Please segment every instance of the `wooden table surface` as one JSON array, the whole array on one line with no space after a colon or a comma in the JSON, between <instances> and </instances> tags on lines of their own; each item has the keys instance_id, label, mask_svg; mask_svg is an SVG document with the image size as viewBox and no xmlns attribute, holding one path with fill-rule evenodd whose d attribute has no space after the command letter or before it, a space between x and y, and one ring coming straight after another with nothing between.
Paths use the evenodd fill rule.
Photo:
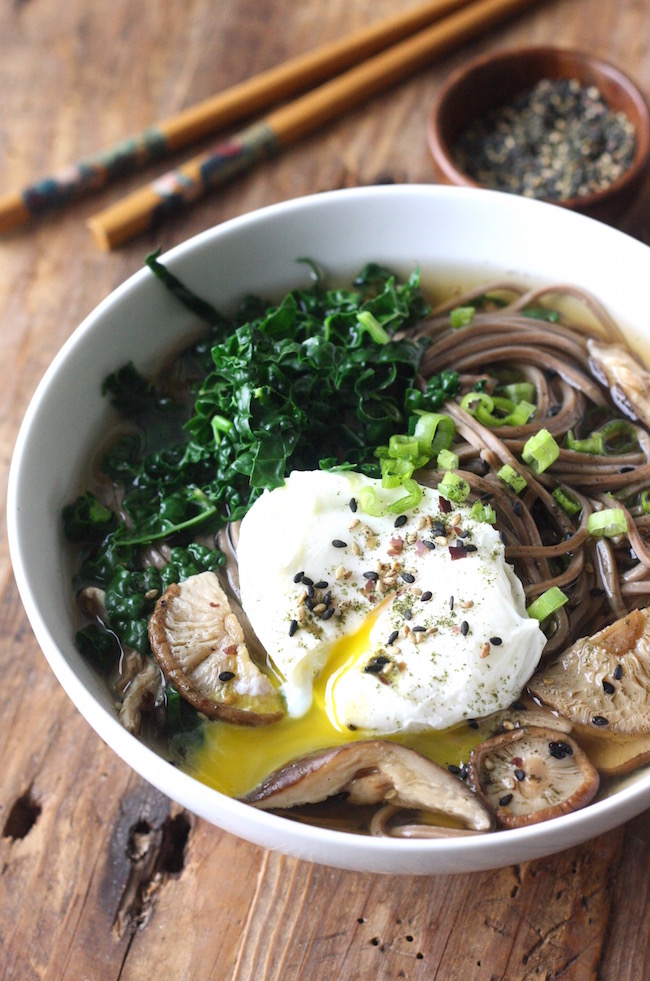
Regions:
<instances>
[{"instance_id":1,"label":"wooden table surface","mask_svg":"<svg viewBox=\"0 0 650 981\"><path fill-rule=\"evenodd\" d=\"M32 637L14 582L3 523L0 538L0 975L4 979L150 979L355 979L639 979L650 976L649 864L650 834L646 815L597 840L544 860L484 873L414 879L339 871L284 857L237 839L182 810L139 778L99 740L60 688ZM2 502L17 429L36 385L55 353L85 315L117 285L141 266L144 254L159 244L165 249L216 223L267 204L325 189L386 181L427 182L434 180L425 140L425 123L430 103L449 72L479 52L533 42L579 46L610 59L631 74L650 97L650 7L645 0L547 0L340 119L141 239L109 255L96 249L84 224L87 217L143 181L135 175L39 225L0 240L0 498ZM15 0L0 5L0 193L16 189L282 60L409 5L413 0L218 0L147 0ZM647 242L650 231L650 187L620 226ZM169 167L165 163L146 171L147 180Z\"/></svg>"}]
</instances>

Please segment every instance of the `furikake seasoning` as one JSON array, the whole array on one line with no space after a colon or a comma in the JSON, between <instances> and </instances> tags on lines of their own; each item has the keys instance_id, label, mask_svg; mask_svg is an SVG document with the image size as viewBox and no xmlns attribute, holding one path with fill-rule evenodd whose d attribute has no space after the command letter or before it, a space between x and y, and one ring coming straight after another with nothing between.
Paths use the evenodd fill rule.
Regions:
<instances>
[{"instance_id":1,"label":"furikake seasoning","mask_svg":"<svg viewBox=\"0 0 650 981\"><path fill-rule=\"evenodd\" d=\"M545 79L503 106L472 122L460 136L454 149L455 164L481 185L529 197L557 201L586 196L604 189L616 181L631 165L635 153L636 137L634 126L624 113L610 109L595 86L584 87L575 79Z\"/></svg>"}]
</instances>

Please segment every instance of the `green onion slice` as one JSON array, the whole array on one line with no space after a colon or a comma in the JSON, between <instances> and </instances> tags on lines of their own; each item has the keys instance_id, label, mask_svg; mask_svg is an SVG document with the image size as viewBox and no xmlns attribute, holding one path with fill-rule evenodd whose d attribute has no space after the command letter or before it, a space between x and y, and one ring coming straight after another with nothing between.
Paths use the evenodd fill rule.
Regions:
<instances>
[{"instance_id":1,"label":"green onion slice","mask_svg":"<svg viewBox=\"0 0 650 981\"><path fill-rule=\"evenodd\" d=\"M542 622L559 609L568 601L568 598L559 587L553 586L540 595L527 609L529 616Z\"/></svg>"},{"instance_id":2,"label":"green onion slice","mask_svg":"<svg viewBox=\"0 0 650 981\"><path fill-rule=\"evenodd\" d=\"M370 311L362 311L357 314L357 320L363 329L369 333L371 337L376 343L384 345L390 341L390 336L384 328Z\"/></svg>"},{"instance_id":3,"label":"green onion slice","mask_svg":"<svg viewBox=\"0 0 650 981\"><path fill-rule=\"evenodd\" d=\"M491 505L479 501L475 501L470 510L470 517L482 523L495 524L496 520L496 513Z\"/></svg>"},{"instance_id":4,"label":"green onion slice","mask_svg":"<svg viewBox=\"0 0 650 981\"><path fill-rule=\"evenodd\" d=\"M407 494L388 506L388 512L393 513L400 514L417 506L422 499L423 495L422 489L416 481L407 477L402 483Z\"/></svg>"},{"instance_id":5,"label":"green onion slice","mask_svg":"<svg viewBox=\"0 0 650 981\"><path fill-rule=\"evenodd\" d=\"M459 475L452 472L448 471L438 485L438 490L440 494L447 499L456 503L464 503L470 492L470 486L466 480Z\"/></svg>"},{"instance_id":6,"label":"green onion slice","mask_svg":"<svg viewBox=\"0 0 650 981\"><path fill-rule=\"evenodd\" d=\"M518 494L527 487L527 480L511 466L506 464L498 471L497 476L513 490L513 491Z\"/></svg>"},{"instance_id":7,"label":"green onion slice","mask_svg":"<svg viewBox=\"0 0 650 981\"><path fill-rule=\"evenodd\" d=\"M475 313L475 307L471 306L461 306L451 310L449 316L450 326L455 329L461 328L469 325L472 323Z\"/></svg>"},{"instance_id":8,"label":"green onion slice","mask_svg":"<svg viewBox=\"0 0 650 981\"><path fill-rule=\"evenodd\" d=\"M561 487L557 487L552 491L552 496L556 501L568 515L573 516L578 514L582 508L581 504L570 494Z\"/></svg>"},{"instance_id":9,"label":"green onion slice","mask_svg":"<svg viewBox=\"0 0 650 981\"><path fill-rule=\"evenodd\" d=\"M610 508L594 512L588 516L588 530L591 535L599 537L606 537L611 538L628 533L626 514L619 508Z\"/></svg>"},{"instance_id":10,"label":"green onion slice","mask_svg":"<svg viewBox=\"0 0 650 981\"><path fill-rule=\"evenodd\" d=\"M459 456L455 453L446 449L442 449L438 455L437 460L437 467L444 470L454 470L458 468L459 464Z\"/></svg>"},{"instance_id":11,"label":"green onion slice","mask_svg":"<svg viewBox=\"0 0 650 981\"><path fill-rule=\"evenodd\" d=\"M549 431L542 428L538 433L531 437L523 447L522 458L536 473L541 473L548 469L558 457L560 450L557 443Z\"/></svg>"},{"instance_id":12,"label":"green onion slice","mask_svg":"<svg viewBox=\"0 0 650 981\"><path fill-rule=\"evenodd\" d=\"M572 430L568 430L565 441L567 449L577 452L590 454L603 455L605 451L602 434L597 432L584 439L575 439Z\"/></svg>"},{"instance_id":13,"label":"green onion slice","mask_svg":"<svg viewBox=\"0 0 650 981\"><path fill-rule=\"evenodd\" d=\"M499 389L499 392L516 404L526 401L534 404L536 397L536 389L533 383L529 382L519 382L517 383L507 384Z\"/></svg>"},{"instance_id":14,"label":"green onion slice","mask_svg":"<svg viewBox=\"0 0 650 981\"><path fill-rule=\"evenodd\" d=\"M384 503L378 500L375 488L366 484L361 489L358 496L358 502L361 510L370 515L376 517L383 515L386 509Z\"/></svg>"},{"instance_id":15,"label":"green onion slice","mask_svg":"<svg viewBox=\"0 0 650 981\"><path fill-rule=\"evenodd\" d=\"M431 458L436 457L442 449L449 449L453 442L456 430L454 420L449 416L437 413L419 412L415 427L414 436L418 441L420 452L427 455Z\"/></svg>"},{"instance_id":16,"label":"green onion slice","mask_svg":"<svg viewBox=\"0 0 650 981\"><path fill-rule=\"evenodd\" d=\"M645 514L650 514L650 493L647 489L641 492L640 500L641 508Z\"/></svg>"}]
</instances>

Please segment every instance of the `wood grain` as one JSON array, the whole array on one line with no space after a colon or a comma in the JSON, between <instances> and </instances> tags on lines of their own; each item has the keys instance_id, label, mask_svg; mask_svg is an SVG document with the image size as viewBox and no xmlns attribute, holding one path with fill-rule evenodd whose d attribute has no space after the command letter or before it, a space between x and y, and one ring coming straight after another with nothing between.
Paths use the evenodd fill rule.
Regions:
<instances>
[{"instance_id":1,"label":"wood grain","mask_svg":"<svg viewBox=\"0 0 650 981\"><path fill-rule=\"evenodd\" d=\"M0 535L0 743L0 979L144 980L155 976L202 981L421 979L443 981L549 978L636 981L648 975L649 951L650 830L646 816L580 847L540 861L481 874L417 879L355 874L295 861L248 844L186 813L131 772L97 737L65 696L37 648L17 594L3 525ZM549 41L588 48L625 68L650 95L649 9L639 0L546 0L524 17L511 22L289 148L283 154L115 254L99 254L83 224L92 211L116 199L113 187L40 225L0 241L0 328L4 345L0 366L0 501L4 498L10 456L21 418L44 369L77 324L111 289L140 267L145 253L159 244L165 249L204 228L262 205L328 188L387 180L426 182L434 179L424 136L427 110L443 78L469 56L494 47ZM18 0L0 7L0 189L14 189L288 58L395 11L395 0L307 2L240 0L131 3L127 0ZM647 186L622 228L650 242L650 190ZM137 174L116 188L119 195L143 182Z\"/></svg>"}]
</instances>

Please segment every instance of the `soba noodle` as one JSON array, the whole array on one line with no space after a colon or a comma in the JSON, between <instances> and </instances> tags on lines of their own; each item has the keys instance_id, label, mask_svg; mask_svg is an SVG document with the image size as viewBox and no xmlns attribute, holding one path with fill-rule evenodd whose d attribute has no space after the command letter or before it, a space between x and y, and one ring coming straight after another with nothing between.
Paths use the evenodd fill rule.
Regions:
<instances>
[{"instance_id":1,"label":"soba noodle","mask_svg":"<svg viewBox=\"0 0 650 981\"><path fill-rule=\"evenodd\" d=\"M519 456L528 437L545 427L562 447L568 431L581 428L594 409L603 417L621 417L606 388L593 379L587 347L588 337L629 347L619 327L593 296L562 283L529 290L502 280L478 287L444 302L417 331L431 340L420 368L423 382L432 373L452 368L459 372L463 392L471 390L479 379L486 379L486 392L493 391L504 371L533 383L538 411L527 425L493 428L483 425L455 401L446 403L443 411L452 417L463 443L455 446L462 472L476 496L494 500L508 560L514 564L529 599L556 585L569 594L570 603L557 613L545 654L562 650L585 632L593 633L645 601L650 592L650 551L643 540L650 518L638 505L628 511L623 501L634 500L650 481L650 434L637 419L634 425L639 449L614 455L601 455L562 448L551 472L527 476L528 487L515 499L495 473L504 464L520 468ZM616 505L628 516L628 535L617 539L593 538L586 529L589 515L595 510ZM544 302L550 306L566 297L583 305L594 327L572 319L567 325L538 320L521 312ZM470 305L484 296L507 298L505 305L486 310L476 309L469 331L450 327L449 311ZM577 521L564 512L550 493L559 484L581 505ZM436 487L440 474L419 473L420 480Z\"/></svg>"}]
</instances>

